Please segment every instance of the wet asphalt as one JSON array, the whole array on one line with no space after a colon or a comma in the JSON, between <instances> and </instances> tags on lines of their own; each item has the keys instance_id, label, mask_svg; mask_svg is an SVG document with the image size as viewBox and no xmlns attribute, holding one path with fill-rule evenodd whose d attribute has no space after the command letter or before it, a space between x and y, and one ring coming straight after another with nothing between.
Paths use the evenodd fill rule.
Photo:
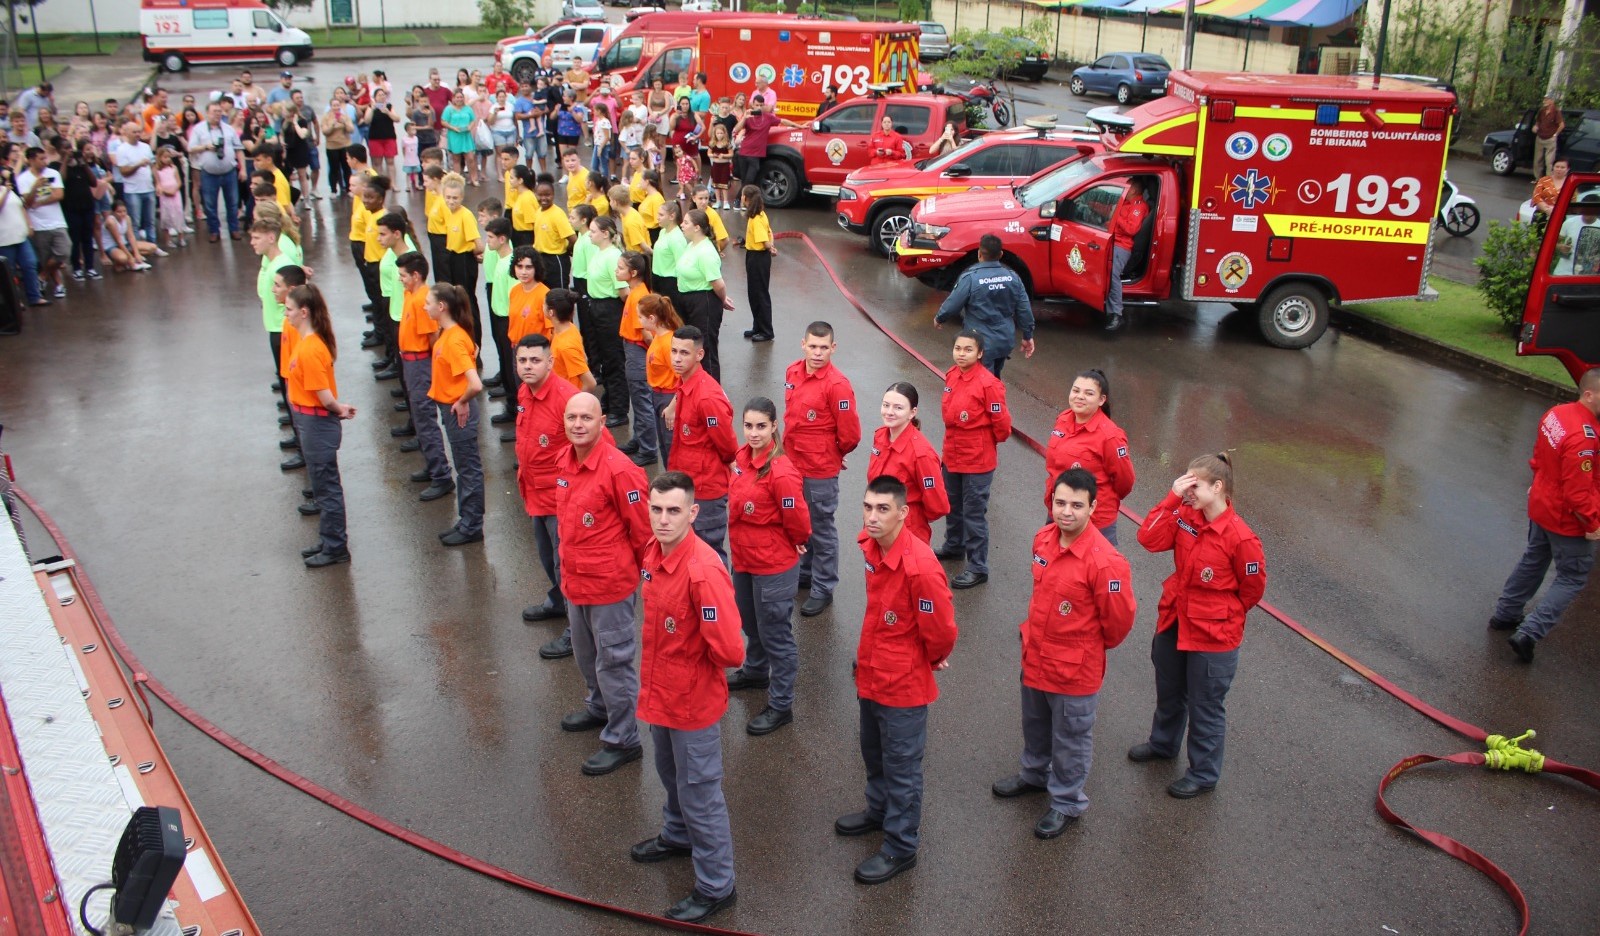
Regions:
<instances>
[{"instance_id":1,"label":"wet asphalt","mask_svg":"<svg viewBox=\"0 0 1600 936\"><path fill-rule=\"evenodd\" d=\"M662 792L648 761L600 779L578 774L596 740L557 728L583 691L574 663L536 658L555 625L523 625L518 613L546 588L514 483L512 451L485 422L482 439L488 482L487 542L449 551L434 540L455 519L450 499L422 505L407 478L421 458L396 451L389 386L371 381L340 202L313 205L307 258L334 304L341 397L360 408L340 451L354 563L313 574L298 559L316 524L294 512L305 475L280 473L270 368L247 244L191 245L147 275L114 275L28 317L23 335L0 340L0 416L21 483L55 515L145 667L214 722L289 767L404 825L559 889L648 911L664 909L693 886L689 864L634 865L626 848L657 831ZM991 582L956 596L961 638L931 714L921 865L877 889L854 884L849 871L877 842L835 837L831 820L863 803L850 666L864 600L858 556L846 532L838 601L821 617L796 620L802 660L794 725L758 740L741 729L765 701L758 692L736 695L722 724L740 903L715 923L761 933L1323 933L1501 933L1515 931L1512 906L1486 878L1382 823L1371 808L1376 782L1393 763L1415 752L1452 753L1472 746L1392 699L1259 611L1251 615L1230 705L1228 758L1216 793L1183 803L1163 793L1181 767L1127 762L1124 751L1145 737L1154 697L1147 649L1167 557L1144 554L1122 522L1141 610L1132 636L1109 656L1085 820L1051 843L1030 835L1043 801L993 799L988 785L1017 768L1017 625L1027 606L1029 540L1041 522L1042 460L1009 442L995 483ZM1148 509L1193 455L1228 448L1237 462L1237 508L1263 538L1271 577L1266 599L1436 707L1500 733L1536 728L1545 754L1576 764L1600 766L1600 614L1591 588L1525 667L1484 623L1525 537L1526 459L1546 398L1332 332L1306 352L1272 350L1227 308L1136 310L1126 333L1108 338L1082 309L1044 305L1034 359L1014 359L1005 372L1017 426L1042 438L1079 369L1103 367L1140 476L1129 504ZM250 907L267 933L467 932L640 933L650 927L561 904L474 876L395 842L276 782L158 709L158 734ZM1600 917L1600 800L1559 779L1441 768L1415 771L1391 789L1391 803L1412 822L1454 835L1499 862L1529 894L1536 933L1587 933ZM907 379L922 391L926 431L937 441L939 382L851 308L797 241L783 241L773 269L778 341L749 346L742 260L734 249L724 268L737 306L723 327L729 397L775 396L810 319L830 319L869 426L883 387ZM775 228L807 230L868 308L941 366L954 333L930 327L940 296L904 277L836 226L821 200L776 214ZM866 458L858 451L844 476L840 527L853 531Z\"/></svg>"}]
</instances>

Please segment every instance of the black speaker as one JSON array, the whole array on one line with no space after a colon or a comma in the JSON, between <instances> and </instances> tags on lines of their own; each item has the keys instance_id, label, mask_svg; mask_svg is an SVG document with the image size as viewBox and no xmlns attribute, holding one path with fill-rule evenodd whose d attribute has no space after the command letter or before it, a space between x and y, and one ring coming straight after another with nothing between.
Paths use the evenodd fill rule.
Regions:
<instances>
[{"instance_id":1,"label":"black speaker","mask_svg":"<svg viewBox=\"0 0 1600 936\"><path fill-rule=\"evenodd\" d=\"M117 922L145 930L153 925L185 861L186 851L181 816L174 807L145 807L137 809L121 837L113 863L112 880L115 890L112 901L112 917Z\"/></svg>"}]
</instances>

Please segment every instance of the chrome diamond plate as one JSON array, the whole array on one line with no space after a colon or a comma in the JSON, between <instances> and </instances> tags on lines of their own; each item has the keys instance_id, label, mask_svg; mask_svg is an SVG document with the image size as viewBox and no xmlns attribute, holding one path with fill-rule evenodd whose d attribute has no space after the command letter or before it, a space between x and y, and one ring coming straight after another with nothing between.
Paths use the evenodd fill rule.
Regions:
<instances>
[{"instance_id":1,"label":"chrome diamond plate","mask_svg":"<svg viewBox=\"0 0 1600 936\"><path fill-rule=\"evenodd\" d=\"M46 839L76 931L80 931L75 910L89 887L108 880L117 843L133 811L113 773L106 749L80 689L80 675L54 624L12 524L0 521L0 687L23 760L23 770L38 808ZM180 936L170 904L149 933L165 936ZM90 904L90 919L102 927L107 917L108 895L102 891Z\"/></svg>"}]
</instances>

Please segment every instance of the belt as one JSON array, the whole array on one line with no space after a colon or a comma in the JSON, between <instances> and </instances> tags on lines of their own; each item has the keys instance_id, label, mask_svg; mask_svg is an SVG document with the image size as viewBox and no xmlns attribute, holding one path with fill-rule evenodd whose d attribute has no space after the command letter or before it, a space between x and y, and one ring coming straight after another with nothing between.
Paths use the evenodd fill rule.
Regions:
<instances>
[{"instance_id":1,"label":"belt","mask_svg":"<svg viewBox=\"0 0 1600 936\"><path fill-rule=\"evenodd\" d=\"M421 352L410 352L402 351L400 354L402 361L415 361L426 360L430 357L430 353L425 351Z\"/></svg>"},{"instance_id":2,"label":"belt","mask_svg":"<svg viewBox=\"0 0 1600 936\"><path fill-rule=\"evenodd\" d=\"M293 412L305 415L316 416L332 416L330 411L321 407L309 407L296 404L291 404L291 408Z\"/></svg>"}]
</instances>

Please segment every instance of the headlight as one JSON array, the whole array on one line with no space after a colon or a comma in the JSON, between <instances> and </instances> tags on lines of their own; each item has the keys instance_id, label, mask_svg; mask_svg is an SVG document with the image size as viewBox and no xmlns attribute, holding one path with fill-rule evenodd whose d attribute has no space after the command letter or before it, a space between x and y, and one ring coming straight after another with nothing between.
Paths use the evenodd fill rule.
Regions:
<instances>
[{"instance_id":1,"label":"headlight","mask_svg":"<svg viewBox=\"0 0 1600 936\"><path fill-rule=\"evenodd\" d=\"M914 225L914 235L919 238L937 241L950 232L949 226L929 224L924 222L919 222Z\"/></svg>"},{"instance_id":2,"label":"headlight","mask_svg":"<svg viewBox=\"0 0 1600 936\"><path fill-rule=\"evenodd\" d=\"M846 187L840 190L838 197L840 201L844 201L857 200L858 197L855 191Z\"/></svg>"}]
</instances>

